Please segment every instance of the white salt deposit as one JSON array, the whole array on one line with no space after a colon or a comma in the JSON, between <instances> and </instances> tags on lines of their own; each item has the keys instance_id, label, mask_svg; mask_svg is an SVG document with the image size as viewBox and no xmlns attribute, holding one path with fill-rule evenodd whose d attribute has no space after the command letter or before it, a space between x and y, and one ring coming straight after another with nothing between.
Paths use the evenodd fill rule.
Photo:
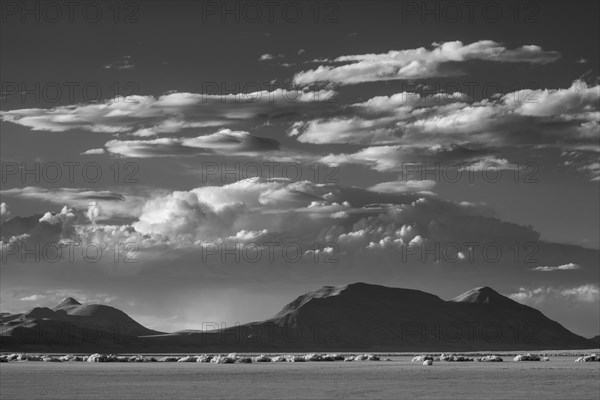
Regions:
<instances>
[{"instance_id":1,"label":"white salt deposit","mask_svg":"<svg viewBox=\"0 0 600 400\"><path fill-rule=\"evenodd\" d=\"M311 353L304 356L305 361L321 361L322 359L321 355L312 353Z\"/></svg>"},{"instance_id":2,"label":"white salt deposit","mask_svg":"<svg viewBox=\"0 0 600 400\"><path fill-rule=\"evenodd\" d=\"M431 361L435 360L434 359L433 356L429 355L420 355L415 357L410 361L414 362Z\"/></svg>"},{"instance_id":3,"label":"white salt deposit","mask_svg":"<svg viewBox=\"0 0 600 400\"><path fill-rule=\"evenodd\" d=\"M520 354L516 356L515 356L513 360L516 361L541 361L541 358L537 355L528 354L522 355L524 354Z\"/></svg>"},{"instance_id":4,"label":"white salt deposit","mask_svg":"<svg viewBox=\"0 0 600 400\"><path fill-rule=\"evenodd\" d=\"M439 361L456 362L467 362L474 361L474 359L469 357L459 355L445 354L441 354L439 358L438 357Z\"/></svg>"},{"instance_id":5,"label":"white salt deposit","mask_svg":"<svg viewBox=\"0 0 600 400\"><path fill-rule=\"evenodd\" d=\"M218 355L212 358L210 362L212 363L221 364L231 364L236 362L236 357L235 353L233 353L226 356L224 355Z\"/></svg>"},{"instance_id":6,"label":"white salt deposit","mask_svg":"<svg viewBox=\"0 0 600 400\"><path fill-rule=\"evenodd\" d=\"M591 354L589 355L580 357L575 360L575 362L600 362L600 355L596 354Z\"/></svg>"},{"instance_id":7,"label":"white salt deposit","mask_svg":"<svg viewBox=\"0 0 600 400\"><path fill-rule=\"evenodd\" d=\"M179 361L179 357L175 357L165 356L167 357L163 357L158 360L160 362L177 362Z\"/></svg>"},{"instance_id":8,"label":"white salt deposit","mask_svg":"<svg viewBox=\"0 0 600 400\"><path fill-rule=\"evenodd\" d=\"M197 361L197 357L191 356L186 356L181 358L176 362L182 363L183 362L195 362Z\"/></svg>"},{"instance_id":9,"label":"white salt deposit","mask_svg":"<svg viewBox=\"0 0 600 400\"><path fill-rule=\"evenodd\" d=\"M504 360L500 357L495 355L487 355L489 356L482 357L478 359L478 361L483 362L501 362Z\"/></svg>"}]
</instances>

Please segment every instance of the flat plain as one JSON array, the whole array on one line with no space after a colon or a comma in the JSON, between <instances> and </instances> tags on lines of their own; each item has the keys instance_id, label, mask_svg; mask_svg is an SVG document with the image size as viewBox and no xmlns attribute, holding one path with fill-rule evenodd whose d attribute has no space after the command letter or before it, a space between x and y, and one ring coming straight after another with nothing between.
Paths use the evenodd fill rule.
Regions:
<instances>
[{"instance_id":1,"label":"flat plain","mask_svg":"<svg viewBox=\"0 0 600 400\"><path fill-rule=\"evenodd\" d=\"M410 361L412 357L396 356L389 361L225 364L187 363L99 363L77 362L50 363L38 362L14 362L0 364L0 399L145 399L227 399L232 398L259 399L322 399L326 398L357 399L371 398L376 399L536 399L600 399L600 363L575 363L573 356L554 356L547 362L515 362L508 356L500 363L466 362L436 362L431 367Z\"/></svg>"}]
</instances>

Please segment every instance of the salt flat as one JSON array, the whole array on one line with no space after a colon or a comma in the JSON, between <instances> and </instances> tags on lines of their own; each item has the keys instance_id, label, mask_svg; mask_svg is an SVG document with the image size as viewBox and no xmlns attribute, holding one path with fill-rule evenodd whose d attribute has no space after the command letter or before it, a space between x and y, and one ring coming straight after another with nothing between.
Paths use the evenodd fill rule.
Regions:
<instances>
[{"instance_id":1,"label":"salt flat","mask_svg":"<svg viewBox=\"0 0 600 400\"><path fill-rule=\"evenodd\" d=\"M551 357L550 362L520 362L484 363L472 362L458 363L438 362L429 367L410 362L410 357L392 357L393 361L367 362L317 362L295 363L216 364L194 363L101 363L71 362L60 363L22 362L3 363L0 367L0 399L162 399L166 398L189 399L240 398L282 399L367 398L412 399L423 398L446 399L452 398L473 399L600 399L600 363L574 363L574 357Z\"/></svg>"}]
</instances>

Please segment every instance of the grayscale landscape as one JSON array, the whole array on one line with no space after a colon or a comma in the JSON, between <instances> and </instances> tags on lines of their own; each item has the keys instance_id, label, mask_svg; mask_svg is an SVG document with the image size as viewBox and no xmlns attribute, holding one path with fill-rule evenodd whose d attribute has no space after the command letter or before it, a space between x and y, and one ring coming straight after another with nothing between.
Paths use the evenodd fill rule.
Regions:
<instances>
[{"instance_id":1,"label":"grayscale landscape","mask_svg":"<svg viewBox=\"0 0 600 400\"><path fill-rule=\"evenodd\" d=\"M600 399L600 10L599 1L293 0L157 0L87 1L2 0L0 8L0 399L500 399Z\"/></svg>"}]
</instances>

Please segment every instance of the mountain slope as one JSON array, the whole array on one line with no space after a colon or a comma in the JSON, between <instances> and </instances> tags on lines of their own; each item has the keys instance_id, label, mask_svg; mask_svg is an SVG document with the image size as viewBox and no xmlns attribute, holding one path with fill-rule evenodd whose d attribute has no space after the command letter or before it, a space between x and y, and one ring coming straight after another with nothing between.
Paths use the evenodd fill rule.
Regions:
<instances>
[{"instance_id":1,"label":"mountain slope","mask_svg":"<svg viewBox=\"0 0 600 400\"><path fill-rule=\"evenodd\" d=\"M53 308L37 307L22 314L3 315L0 319L0 342L3 350L14 348L35 350L50 347L59 349L68 348L118 348L139 342L138 337L161 333L146 328L131 318L125 313L113 307L98 304L84 305L72 298L66 298Z\"/></svg>"},{"instance_id":2,"label":"mountain slope","mask_svg":"<svg viewBox=\"0 0 600 400\"><path fill-rule=\"evenodd\" d=\"M170 352L231 352L304 351L379 351L386 352L580 349L593 348L597 346L591 341L573 333L537 310L509 299L488 287L476 288L447 301L431 294L416 290L386 287L362 282L339 287L327 286L300 296L285 306L271 319L213 331L182 331L168 334L152 331L140 325L125 314L111 307L99 305L82 305L73 299L66 299L54 308L36 308L24 314L2 316L2 335L4 348L22 347L24 343L11 340L16 331L6 331L6 327L28 326L39 330L52 322L94 324L105 334L107 340L90 343L80 334L78 342L71 344L63 340L59 345L73 348L85 345L98 351L107 347L123 351ZM36 343L33 339L25 344L41 347L52 345L41 337ZM114 341L115 335L128 340Z\"/></svg>"},{"instance_id":3,"label":"mountain slope","mask_svg":"<svg viewBox=\"0 0 600 400\"><path fill-rule=\"evenodd\" d=\"M434 295L417 290L393 288L362 283L357 283L341 287L327 287L301 296L286 306L273 318L265 321L223 331L221 337L234 338L239 346L249 345L245 338L251 336L256 343L248 347L255 347L259 344L265 348L341 350L354 351L424 351L429 350L454 351L545 349L572 349L593 347L589 340L574 334L556 322L546 317L539 311L505 297L488 287L473 289L449 301L445 301Z\"/></svg>"}]
</instances>

